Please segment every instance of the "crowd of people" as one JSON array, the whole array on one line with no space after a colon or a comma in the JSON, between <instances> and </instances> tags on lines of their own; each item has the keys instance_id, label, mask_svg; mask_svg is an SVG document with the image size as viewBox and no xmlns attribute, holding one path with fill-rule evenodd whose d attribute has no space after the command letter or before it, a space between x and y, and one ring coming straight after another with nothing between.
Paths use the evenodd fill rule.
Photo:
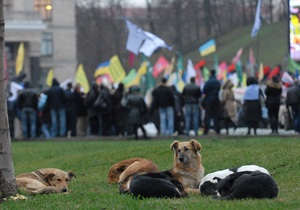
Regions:
<instances>
[{"instance_id":1,"label":"crowd of people","mask_svg":"<svg viewBox=\"0 0 300 210\"><path fill-rule=\"evenodd\" d=\"M24 82L24 89L19 92L15 101L8 101L8 109L11 137L24 139L31 138L79 137L90 136L133 136L136 140L140 137L147 139L148 135L144 125L150 122L154 123L159 135L163 136L182 135L196 136L201 134L206 135L213 132L218 135L223 127L228 135L229 128L235 129L239 126L244 126L248 128L247 135L257 134L257 129L261 126L271 128L273 134L278 134L278 129L281 125L280 116L284 114L287 121L282 124L291 126L287 129L293 129L300 134L300 87L297 81L285 91L279 76L274 76L266 82L263 89L255 77L248 77L244 95L241 101L235 99L233 82L229 79L222 84L216 77L216 71L211 69L209 78L202 88L195 83L195 77L191 77L189 84L186 84L182 92L177 91L176 86L168 86L166 78L162 78L161 82L153 89L151 102L146 105L144 97L141 95L139 86L132 86L127 91L121 82L117 87L104 83L100 85L93 83L90 90L87 94L83 93L79 83L74 86L71 82L67 84L67 88L63 89L55 77L50 88L40 93L35 89L31 87L29 82ZM267 119L263 116L267 110ZM139 135L138 129L142 130ZM203 129L203 133L198 132Z\"/></svg>"}]
</instances>

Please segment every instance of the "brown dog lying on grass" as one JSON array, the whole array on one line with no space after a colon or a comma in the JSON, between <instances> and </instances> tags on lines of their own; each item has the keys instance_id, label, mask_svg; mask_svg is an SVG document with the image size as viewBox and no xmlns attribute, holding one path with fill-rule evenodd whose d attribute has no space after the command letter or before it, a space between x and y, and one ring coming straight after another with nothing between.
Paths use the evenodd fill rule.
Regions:
<instances>
[{"instance_id":1,"label":"brown dog lying on grass","mask_svg":"<svg viewBox=\"0 0 300 210\"><path fill-rule=\"evenodd\" d=\"M184 142L175 141L169 146L174 152L174 160L173 167L169 170L160 172L148 173L140 173L134 174L128 177L120 186L120 192L122 192L121 188L129 188L129 193L130 193L137 197L156 197L160 198L171 197L169 198L176 197L178 198L187 196L187 194L191 193L196 194L200 194L199 189L199 185L204 175L204 168L202 164L202 158L199 152L202 148L200 143L194 139Z\"/></svg>"},{"instance_id":2,"label":"brown dog lying on grass","mask_svg":"<svg viewBox=\"0 0 300 210\"><path fill-rule=\"evenodd\" d=\"M110 169L108 175L108 182L109 184L116 183L121 183L129 176L136 173L141 172L158 172L158 168L155 163L154 163L150 160L142 158L133 158L129 159L123 160L113 165Z\"/></svg>"},{"instance_id":3,"label":"brown dog lying on grass","mask_svg":"<svg viewBox=\"0 0 300 210\"><path fill-rule=\"evenodd\" d=\"M53 168L44 168L33 172L25 173L18 175L16 178L18 188L22 191L29 194L38 194L61 193L65 193L69 192L68 187L69 183L73 177L77 177L76 176L73 172L67 172L59 169Z\"/></svg>"}]
</instances>

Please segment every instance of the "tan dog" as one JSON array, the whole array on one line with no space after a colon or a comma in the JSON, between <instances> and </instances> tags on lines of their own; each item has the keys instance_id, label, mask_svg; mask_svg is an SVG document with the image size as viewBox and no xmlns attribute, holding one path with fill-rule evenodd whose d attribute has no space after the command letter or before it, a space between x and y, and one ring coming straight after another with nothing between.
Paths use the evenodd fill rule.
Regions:
<instances>
[{"instance_id":1,"label":"tan dog","mask_svg":"<svg viewBox=\"0 0 300 210\"><path fill-rule=\"evenodd\" d=\"M59 169L53 168L44 168L33 172L25 173L18 175L16 178L18 188L26 193L33 194L38 194L61 193L65 193L69 192L68 187L69 183L73 177L76 177L74 173L73 172L69 172L63 171Z\"/></svg>"},{"instance_id":2,"label":"tan dog","mask_svg":"<svg viewBox=\"0 0 300 210\"><path fill-rule=\"evenodd\" d=\"M174 151L174 163L172 169L165 171L150 173L140 173L134 174L128 177L124 182L120 184L120 193L128 192L132 194L137 197L158 197L156 198L165 197L185 197L189 193L193 193L200 194L199 185L204 175L204 168L202 164L202 158L199 152L201 149L201 143L193 139L185 142L174 141L169 147Z\"/></svg>"},{"instance_id":3,"label":"tan dog","mask_svg":"<svg viewBox=\"0 0 300 210\"><path fill-rule=\"evenodd\" d=\"M195 193L199 194L200 193L199 189L199 185L201 181L204 176L204 168L202 164L202 158L199 152L202 148L200 143L196 140L192 139L191 141L185 142L174 141L169 147L174 151L174 162L173 167L170 171L173 177L177 180L183 185L184 189L187 193Z\"/></svg>"},{"instance_id":4,"label":"tan dog","mask_svg":"<svg viewBox=\"0 0 300 210\"><path fill-rule=\"evenodd\" d=\"M158 172L158 168L155 163L154 163L150 160L142 158L133 158L129 159L123 160L113 165L110 169L108 175L108 182L109 184L116 183L120 183L124 181L128 176L141 172Z\"/></svg>"}]
</instances>

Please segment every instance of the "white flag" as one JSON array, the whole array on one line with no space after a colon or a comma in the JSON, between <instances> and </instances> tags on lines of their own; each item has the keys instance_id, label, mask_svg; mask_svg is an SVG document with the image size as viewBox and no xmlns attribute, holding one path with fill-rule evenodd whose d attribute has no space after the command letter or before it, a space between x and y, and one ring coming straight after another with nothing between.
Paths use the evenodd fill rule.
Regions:
<instances>
[{"instance_id":1,"label":"white flag","mask_svg":"<svg viewBox=\"0 0 300 210\"><path fill-rule=\"evenodd\" d=\"M260 28L261 24L260 14L261 6L261 0L258 0L256 11L255 20L252 30L251 35L252 37L256 36Z\"/></svg>"},{"instance_id":2,"label":"white flag","mask_svg":"<svg viewBox=\"0 0 300 210\"><path fill-rule=\"evenodd\" d=\"M153 34L149 32L145 31L145 35L146 34L148 38L145 41L141 47L139 51L148 57L152 55L154 51L161 47L168 48L166 49L172 50L172 47L168 46L162 39Z\"/></svg>"},{"instance_id":3,"label":"white flag","mask_svg":"<svg viewBox=\"0 0 300 210\"><path fill-rule=\"evenodd\" d=\"M286 72L283 72L282 76L281 77L281 81L288 84L293 85L294 84L294 80L293 77Z\"/></svg>"},{"instance_id":4,"label":"white flag","mask_svg":"<svg viewBox=\"0 0 300 210\"><path fill-rule=\"evenodd\" d=\"M128 20L126 18L126 24L129 31L129 33L126 45L126 49L131 52L137 55L139 53L139 49L144 40L148 38L142 29L138 28L138 26L137 26Z\"/></svg>"},{"instance_id":5,"label":"white flag","mask_svg":"<svg viewBox=\"0 0 300 210\"><path fill-rule=\"evenodd\" d=\"M143 30L136 25L134 24L124 17L122 17L126 22L127 27L129 31L129 33L126 45L126 49L131 52L137 55L139 52L144 53L147 57L151 56L154 51L160 47L169 48L167 49L172 50L172 47L167 45L164 41L155 35L149 32Z\"/></svg>"},{"instance_id":6,"label":"white flag","mask_svg":"<svg viewBox=\"0 0 300 210\"><path fill-rule=\"evenodd\" d=\"M191 59L188 59L187 67L186 82L188 83L190 82L190 78L195 77L196 77L196 71L192 62Z\"/></svg>"}]
</instances>

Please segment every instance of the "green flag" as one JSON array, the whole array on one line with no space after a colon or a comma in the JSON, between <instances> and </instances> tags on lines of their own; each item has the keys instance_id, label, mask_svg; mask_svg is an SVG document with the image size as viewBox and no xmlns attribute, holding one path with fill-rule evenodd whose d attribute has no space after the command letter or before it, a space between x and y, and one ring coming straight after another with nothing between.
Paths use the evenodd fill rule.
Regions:
<instances>
[{"instance_id":1,"label":"green flag","mask_svg":"<svg viewBox=\"0 0 300 210\"><path fill-rule=\"evenodd\" d=\"M243 77L243 75L242 64L240 60L238 60L238 62L236 64L236 71L239 82L242 83Z\"/></svg>"},{"instance_id":2,"label":"green flag","mask_svg":"<svg viewBox=\"0 0 300 210\"><path fill-rule=\"evenodd\" d=\"M296 73L296 69L297 70L299 71L300 69L300 64L295 61L289 57L288 62L287 70L291 71L292 73Z\"/></svg>"},{"instance_id":3,"label":"green flag","mask_svg":"<svg viewBox=\"0 0 300 210\"><path fill-rule=\"evenodd\" d=\"M122 81L122 82L125 86L129 83L134 79L135 79L135 78L137 74L135 69L131 69L129 73L127 75Z\"/></svg>"}]
</instances>

